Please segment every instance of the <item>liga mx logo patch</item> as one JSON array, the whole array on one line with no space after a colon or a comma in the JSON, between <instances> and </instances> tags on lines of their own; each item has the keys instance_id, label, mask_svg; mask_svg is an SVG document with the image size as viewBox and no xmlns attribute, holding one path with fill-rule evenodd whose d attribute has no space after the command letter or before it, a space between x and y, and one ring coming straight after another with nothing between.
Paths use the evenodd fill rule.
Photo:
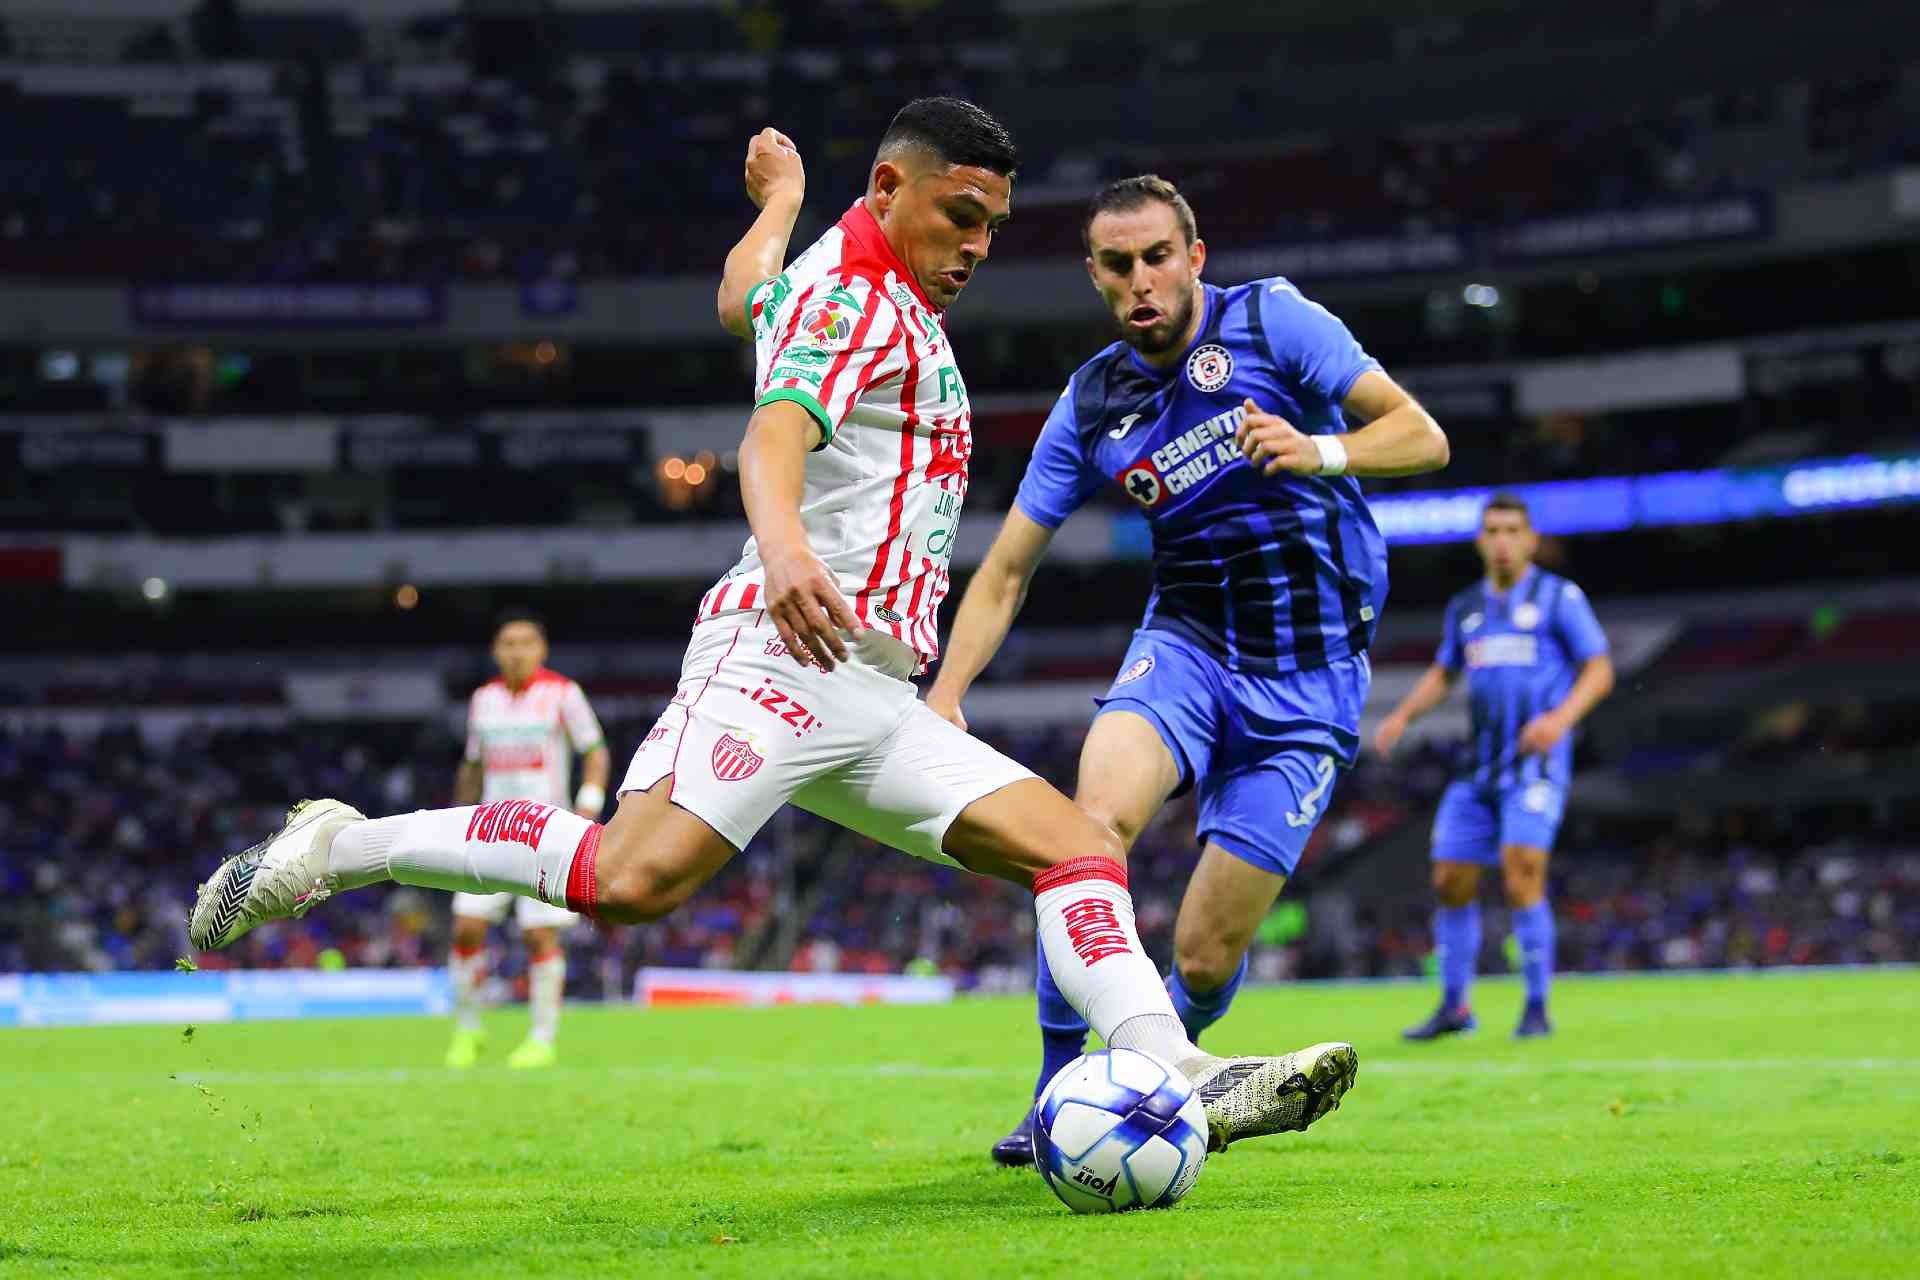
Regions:
<instances>
[{"instance_id":1,"label":"liga mx logo patch","mask_svg":"<svg viewBox=\"0 0 1920 1280\"><path fill-rule=\"evenodd\" d=\"M1130 683L1142 678L1151 672L1154 666L1154 657L1149 654L1138 659L1125 670L1113 683L1116 688Z\"/></svg>"},{"instance_id":2,"label":"liga mx logo patch","mask_svg":"<svg viewBox=\"0 0 1920 1280\"><path fill-rule=\"evenodd\" d=\"M1233 359L1229 351L1221 345L1210 343L1199 348L1187 360L1186 371L1190 383L1200 392L1211 392L1219 390L1227 384L1231 376L1234 365Z\"/></svg>"},{"instance_id":3,"label":"liga mx logo patch","mask_svg":"<svg viewBox=\"0 0 1920 1280\"><path fill-rule=\"evenodd\" d=\"M800 324L814 343L822 345L845 340L851 332L852 321L836 301L829 300L810 311Z\"/></svg>"},{"instance_id":4,"label":"liga mx logo patch","mask_svg":"<svg viewBox=\"0 0 1920 1280\"><path fill-rule=\"evenodd\" d=\"M715 777L723 782L739 781L751 777L765 763L765 757L755 751L749 740L728 733L722 735L714 746L711 759Z\"/></svg>"}]
</instances>

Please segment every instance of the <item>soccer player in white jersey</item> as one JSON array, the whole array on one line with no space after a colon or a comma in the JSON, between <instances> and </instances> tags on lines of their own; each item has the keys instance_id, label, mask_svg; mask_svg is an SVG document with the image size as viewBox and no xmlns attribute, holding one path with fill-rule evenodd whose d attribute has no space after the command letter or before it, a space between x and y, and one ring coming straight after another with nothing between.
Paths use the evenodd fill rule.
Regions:
<instances>
[{"instance_id":1,"label":"soccer player in white jersey","mask_svg":"<svg viewBox=\"0 0 1920 1280\"><path fill-rule=\"evenodd\" d=\"M501 675L476 689L470 700L465 751L454 788L454 804L467 805L517 799L567 806L571 756L581 756L581 782L570 803L580 817L597 821L605 805L611 763L600 726L579 684L547 668L548 644L543 622L527 611L515 609L498 618L491 651ZM567 966L558 935L579 919L575 913L534 898L460 892L453 897L454 932L449 967L454 989L456 1026L445 1064L455 1069L473 1066L484 1044L478 992L487 972L486 937L489 924L503 923L511 909L528 951L530 1033L506 1060L509 1067L522 1069L552 1066Z\"/></svg>"},{"instance_id":2,"label":"soccer player in white jersey","mask_svg":"<svg viewBox=\"0 0 1920 1280\"><path fill-rule=\"evenodd\" d=\"M631 761L615 816L603 826L553 805L513 800L370 820L337 800L299 803L277 834L224 862L199 893L188 928L194 946L220 949L264 921L301 915L333 894L384 880L473 892L510 891L614 921L656 920L686 901L788 801L915 856L1006 879L1035 893L1036 927L1062 993L1107 1044L1153 1053L1185 1074L1203 1101L1215 1150L1234 1139L1303 1128L1336 1107L1358 1070L1352 1046L1328 1042L1276 1057L1213 1057L1189 1042L1154 965L1139 943L1119 838L1039 778L925 707L909 678L937 654L936 623L971 447L969 400L943 333L942 315L983 262L1009 210L1018 153L1001 124L973 103L937 97L907 104L882 136L863 198L785 271L780 270L805 183L798 152L770 130L749 145L749 190L763 210L729 259L719 297L723 322L736 334L751 326L759 350L756 401L738 457L752 540L701 606L676 694Z\"/></svg>"}]
</instances>

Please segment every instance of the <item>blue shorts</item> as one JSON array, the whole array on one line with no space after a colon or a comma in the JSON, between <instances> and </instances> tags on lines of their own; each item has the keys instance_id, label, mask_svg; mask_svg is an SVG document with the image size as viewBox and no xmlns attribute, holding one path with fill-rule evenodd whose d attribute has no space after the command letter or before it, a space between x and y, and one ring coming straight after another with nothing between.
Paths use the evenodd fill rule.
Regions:
<instances>
[{"instance_id":1,"label":"blue shorts","mask_svg":"<svg viewBox=\"0 0 1920 1280\"><path fill-rule=\"evenodd\" d=\"M1337 768L1351 766L1359 745L1358 726L1370 683L1370 663L1364 651L1322 667L1273 675L1235 673L1204 649L1173 633L1145 629L1137 631L1117 679L1099 703L1102 714L1127 710L1153 723L1180 769L1179 795L1191 787L1198 791L1198 836L1253 866L1280 875L1291 875L1317 822L1329 806Z\"/></svg>"},{"instance_id":2,"label":"blue shorts","mask_svg":"<svg viewBox=\"0 0 1920 1280\"><path fill-rule=\"evenodd\" d=\"M1432 859L1498 866L1502 846L1528 846L1550 851L1564 812L1566 796L1565 786L1549 781L1538 781L1510 787L1486 786L1458 780L1447 787L1439 804L1432 831Z\"/></svg>"}]
</instances>

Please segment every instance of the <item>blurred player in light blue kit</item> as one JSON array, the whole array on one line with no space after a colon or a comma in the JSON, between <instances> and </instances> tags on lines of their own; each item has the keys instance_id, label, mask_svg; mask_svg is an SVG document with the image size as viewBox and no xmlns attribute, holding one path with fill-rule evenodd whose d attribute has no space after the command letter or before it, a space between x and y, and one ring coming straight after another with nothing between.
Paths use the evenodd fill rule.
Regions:
<instances>
[{"instance_id":1,"label":"blurred player in light blue kit","mask_svg":"<svg viewBox=\"0 0 1920 1280\"><path fill-rule=\"evenodd\" d=\"M1501 867L1513 932L1521 952L1527 1002L1515 1038L1545 1036L1552 1031L1547 1010L1555 931L1546 889L1549 853L1562 816L1571 774L1573 729L1612 688L1614 679L1606 637L1580 587L1531 563L1539 542L1524 502L1498 494L1485 506L1476 545L1486 567L1485 579L1451 598L1435 663L1377 729L1376 747L1389 756L1411 722L1444 702L1464 669L1467 675L1472 730L1461 772L1444 792L1434 823L1432 845L1436 941L1443 991L1440 1006L1428 1020L1403 1032L1412 1041L1475 1029L1469 995L1482 935L1477 897L1482 867Z\"/></svg>"},{"instance_id":2,"label":"blurred player in light blue kit","mask_svg":"<svg viewBox=\"0 0 1920 1280\"><path fill-rule=\"evenodd\" d=\"M1153 537L1154 587L1144 617L1083 746L1075 800L1130 846L1171 796L1196 791L1202 852L1180 908L1168 991L1190 1038L1224 1015L1246 971L1246 949L1331 802L1337 771L1352 765L1371 671L1367 653L1387 591L1386 548L1356 478L1418 474L1446 464L1445 434L1331 314L1279 277L1221 289L1200 280L1207 252L1186 200L1165 180L1147 175L1111 183L1092 202L1083 225L1088 271L1121 336L1076 372L1045 423L1012 511L965 596L927 705L963 728L961 698L1000 647L1055 530L1102 487L1116 483L1147 517ZM1035 1092L1082 1051L1088 1025L1065 1001L1042 954L1037 974L1043 1057ZM1028 1117L992 1151L1001 1164L1029 1163Z\"/></svg>"}]
</instances>

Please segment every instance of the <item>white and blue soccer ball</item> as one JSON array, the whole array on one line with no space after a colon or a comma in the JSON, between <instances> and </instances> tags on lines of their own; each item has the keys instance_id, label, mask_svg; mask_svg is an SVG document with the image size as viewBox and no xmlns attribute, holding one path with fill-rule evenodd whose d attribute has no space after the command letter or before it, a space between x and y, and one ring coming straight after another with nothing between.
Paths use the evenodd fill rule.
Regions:
<instances>
[{"instance_id":1,"label":"white and blue soccer ball","mask_svg":"<svg viewBox=\"0 0 1920 1280\"><path fill-rule=\"evenodd\" d=\"M1102 1213L1170 1206L1189 1193L1204 1164L1208 1147L1208 1128L1201 1102L1186 1079L1159 1058L1133 1049L1106 1049L1084 1055L1065 1066L1052 1078L1035 1104L1033 1139L1036 1166L1056 1196L1077 1213Z\"/></svg>"}]
</instances>

